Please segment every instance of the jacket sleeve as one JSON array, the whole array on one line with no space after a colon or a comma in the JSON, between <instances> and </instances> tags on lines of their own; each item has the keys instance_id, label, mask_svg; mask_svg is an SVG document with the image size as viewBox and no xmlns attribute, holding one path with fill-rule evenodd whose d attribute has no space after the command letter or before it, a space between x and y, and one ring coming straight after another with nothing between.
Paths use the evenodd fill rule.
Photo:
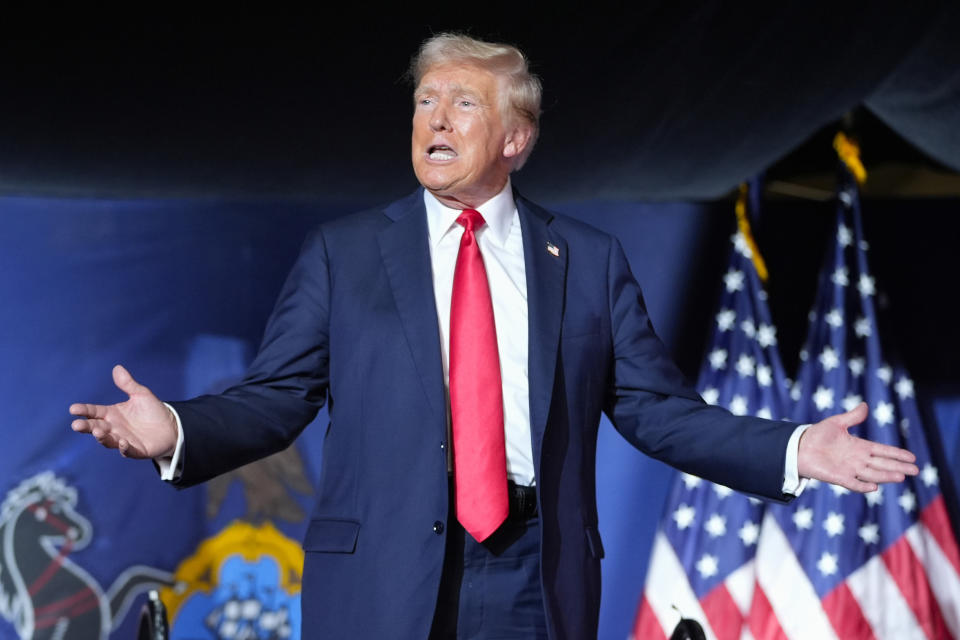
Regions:
<instances>
[{"instance_id":1,"label":"jacket sleeve","mask_svg":"<svg viewBox=\"0 0 960 640\"><path fill-rule=\"evenodd\" d=\"M613 359L608 378L605 412L619 432L633 445L648 455L686 472L753 495L784 502L792 497L782 492L787 444L796 425L792 423L734 416L723 408L707 405L687 382L654 332L638 285L630 270L622 248L617 240L611 239L607 273L613 350Z\"/></svg>"},{"instance_id":2,"label":"jacket sleeve","mask_svg":"<svg viewBox=\"0 0 960 640\"><path fill-rule=\"evenodd\" d=\"M315 416L326 400L328 387L330 282L327 253L323 233L318 228L306 240L300 255L286 281L267 325L260 349L241 383L216 396L203 396L183 402L170 402L180 416L184 431L184 453L181 477L175 484L182 487L192 485L286 448Z\"/></svg>"}]
</instances>

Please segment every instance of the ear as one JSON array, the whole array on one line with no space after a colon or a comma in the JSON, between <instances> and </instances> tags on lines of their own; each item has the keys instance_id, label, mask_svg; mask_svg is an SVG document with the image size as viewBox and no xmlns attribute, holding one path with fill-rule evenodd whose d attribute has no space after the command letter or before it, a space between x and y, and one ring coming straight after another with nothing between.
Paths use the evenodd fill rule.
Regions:
<instances>
[{"instance_id":1,"label":"ear","mask_svg":"<svg viewBox=\"0 0 960 640\"><path fill-rule=\"evenodd\" d=\"M532 139L533 131L533 127L526 123L520 123L510 128L504 141L503 154L504 158L512 160L520 156L530 143Z\"/></svg>"}]
</instances>

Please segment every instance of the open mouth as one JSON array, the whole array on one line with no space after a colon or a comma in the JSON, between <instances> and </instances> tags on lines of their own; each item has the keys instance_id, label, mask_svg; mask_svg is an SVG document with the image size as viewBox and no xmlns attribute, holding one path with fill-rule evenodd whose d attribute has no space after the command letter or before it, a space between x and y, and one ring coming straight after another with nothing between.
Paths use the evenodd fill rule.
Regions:
<instances>
[{"instance_id":1,"label":"open mouth","mask_svg":"<svg viewBox=\"0 0 960 640\"><path fill-rule=\"evenodd\" d=\"M445 161L454 159L457 155L457 154L450 146L442 145L431 145L427 150L429 159L437 161Z\"/></svg>"}]
</instances>

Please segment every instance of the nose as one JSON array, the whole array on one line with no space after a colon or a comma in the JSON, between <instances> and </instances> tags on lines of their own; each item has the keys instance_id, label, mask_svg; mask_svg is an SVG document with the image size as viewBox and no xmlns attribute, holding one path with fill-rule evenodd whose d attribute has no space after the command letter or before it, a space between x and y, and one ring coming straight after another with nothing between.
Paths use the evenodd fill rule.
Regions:
<instances>
[{"instance_id":1,"label":"nose","mask_svg":"<svg viewBox=\"0 0 960 640\"><path fill-rule=\"evenodd\" d=\"M436 132L439 131L445 131L450 129L449 121L447 115L447 107L441 103L436 105L436 106L431 113L429 122L431 129Z\"/></svg>"}]
</instances>

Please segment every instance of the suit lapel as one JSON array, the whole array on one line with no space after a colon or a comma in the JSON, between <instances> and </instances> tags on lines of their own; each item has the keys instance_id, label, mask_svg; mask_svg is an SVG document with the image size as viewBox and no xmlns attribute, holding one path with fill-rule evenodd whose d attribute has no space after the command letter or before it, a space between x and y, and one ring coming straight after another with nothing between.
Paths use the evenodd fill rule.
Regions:
<instances>
[{"instance_id":1,"label":"suit lapel","mask_svg":"<svg viewBox=\"0 0 960 640\"><path fill-rule=\"evenodd\" d=\"M557 356L564 303L567 262L567 245L564 239L550 228L551 214L516 194L515 195L523 238L528 303L529 345L528 363L531 431L536 461L540 458L538 454L547 422L557 366Z\"/></svg>"},{"instance_id":2,"label":"suit lapel","mask_svg":"<svg viewBox=\"0 0 960 640\"><path fill-rule=\"evenodd\" d=\"M378 233L381 254L407 341L429 404L438 416L445 417L441 354L428 240L428 234L422 190L417 190L414 194L392 204L385 210L385 215L394 222Z\"/></svg>"}]
</instances>

